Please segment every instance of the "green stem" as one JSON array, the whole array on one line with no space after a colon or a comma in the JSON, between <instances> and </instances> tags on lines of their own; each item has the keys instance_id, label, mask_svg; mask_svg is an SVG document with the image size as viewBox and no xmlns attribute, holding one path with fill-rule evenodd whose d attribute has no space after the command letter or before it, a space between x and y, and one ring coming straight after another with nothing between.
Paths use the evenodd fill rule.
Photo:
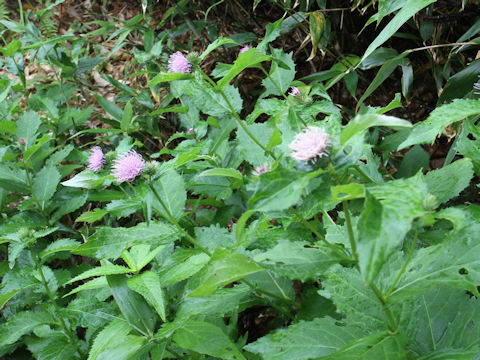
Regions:
<instances>
[{"instance_id":1,"label":"green stem","mask_svg":"<svg viewBox=\"0 0 480 360\"><path fill-rule=\"evenodd\" d=\"M288 303L294 306L298 307L302 306L300 304L288 298L283 297L263 289L259 288L254 284L245 279L240 280L250 287L255 291L259 293Z\"/></svg>"},{"instance_id":2,"label":"green stem","mask_svg":"<svg viewBox=\"0 0 480 360\"><path fill-rule=\"evenodd\" d=\"M388 299L390 296L401 277L409 263L413 254L416 244L418 236L418 230L415 234L414 240L412 243L407 259L398 273L394 281L390 287L386 295L385 294L385 299Z\"/></svg>"},{"instance_id":3,"label":"green stem","mask_svg":"<svg viewBox=\"0 0 480 360\"><path fill-rule=\"evenodd\" d=\"M22 25L25 25L23 10L23 5L21 0L18 0L19 12L20 18L20 22L21 20Z\"/></svg>"},{"instance_id":4,"label":"green stem","mask_svg":"<svg viewBox=\"0 0 480 360\"><path fill-rule=\"evenodd\" d=\"M348 201L343 201L342 203L348 232L350 243L351 248L354 259L358 262L358 258L357 251L356 242L354 236L353 228L348 205Z\"/></svg>"},{"instance_id":5,"label":"green stem","mask_svg":"<svg viewBox=\"0 0 480 360\"><path fill-rule=\"evenodd\" d=\"M225 101L231 112L237 122L247 134L265 153L270 156L275 160L277 160L277 157L261 143L254 136L249 130L239 116L233 107L233 106L228 98L222 90L217 90ZM200 69L204 79L211 85L215 88L216 84Z\"/></svg>"},{"instance_id":6,"label":"green stem","mask_svg":"<svg viewBox=\"0 0 480 360\"><path fill-rule=\"evenodd\" d=\"M50 289L44 273L43 271L41 262L36 253L30 248L30 252L35 262L36 267L41 277L41 281L46 291L47 295L55 309L61 324L67 336L72 344L78 345L77 340L71 330L67 325L61 314L62 309L57 303L54 295ZM82 350L77 346L77 350L82 358L86 357Z\"/></svg>"},{"instance_id":7,"label":"green stem","mask_svg":"<svg viewBox=\"0 0 480 360\"><path fill-rule=\"evenodd\" d=\"M391 332L396 333L397 329L397 325L394 317L393 314L390 309L386 304L386 300L380 291L376 286L375 284L371 283L369 286L373 291L380 302L385 315L387 320L387 324Z\"/></svg>"},{"instance_id":8,"label":"green stem","mask_svg":"<svg viewBox=\"0 0 480 360\"><path fill-rule=\"evenodd\" d=\"M210 256L212 255L209 251L198 243L191 235L186 232L176 220L173 216L168 208L163 201L161 197L153 185L149 181L148 185L161 205L165 212L167 216L164 216L166 220L170 222L170 223L178 228L184 235L190 243L191 243L205 253Z\"/></svg>"}]
</instances>

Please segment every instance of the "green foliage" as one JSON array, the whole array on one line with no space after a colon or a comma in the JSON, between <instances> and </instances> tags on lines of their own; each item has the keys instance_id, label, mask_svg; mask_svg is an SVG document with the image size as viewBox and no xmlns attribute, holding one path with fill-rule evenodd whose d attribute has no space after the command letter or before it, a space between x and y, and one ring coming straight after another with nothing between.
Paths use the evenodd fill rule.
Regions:
<instances>
[{"instance_id":1,"label":"green foliage","mask_svg":"<svg viewBox=\"0 0 480 360\"><path fill-rule=\"evenodd\" d=\"M93 22L68 21L75 12L64 0L27 3L16 12L0 0L3 75L0 79L0 357L7 360L24 358L81 360L226 359L352 359L378 360L477 359L480 355L479 294L480 274L478 179L480 172L480 101L477 93L479 21L469 21L471 3L462 1L464 8L440 9L435 0L351 1L335 8L327 1L238 1L233 12L229 2L178 1L169 8L160 1L140 0L137 13L125 20L111 14L106 1L92 3L94 11L85 11L82 20L93 16ZM187 56L190 72L169 73L169 55L179 50ZM384 23L371 39L356 27ZM112 19L99 21L94 12L100 7ZM124 163L120 154L138 152L138 158ZM237 12L243 16L225 27L224 21ZM326 138L315 137L315 127L325 130ZM56 23L57 14L69 14L67 20ZM256 33L265 24L265 34Z\"/></svg>"}]
</instances>

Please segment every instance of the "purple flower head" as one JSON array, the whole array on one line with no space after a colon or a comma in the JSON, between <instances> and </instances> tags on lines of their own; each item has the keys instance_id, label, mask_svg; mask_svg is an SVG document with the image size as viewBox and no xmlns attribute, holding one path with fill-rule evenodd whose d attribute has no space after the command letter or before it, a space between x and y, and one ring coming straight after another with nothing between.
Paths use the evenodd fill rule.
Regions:
<instances>
[{"instance_id":1,"label":"purple flower head","mask_svg":"<svg viewBox=\"0 0 480 360\"><path fill-rule=\"evenodd\" d=\"M331 143L328 134L323 130L325 129L315 126L309 126L296 136L289 146L294 151L289 155L294 159L300 161L307 161L316 159L317 157L328 156L326 149Z\"/></svg>"},{"instance_id":2,"label":"purple flower head","mask_svg":"<svg viewBox=\"0 0 480 360\"><path fill-rule=\"evenodd\" d=\"M239 51L241 53L248 51L250 49L248 45L246 45L242 47Z\"/></svg>"},{"instance_id":3,"label":"purple flower head","mask_svg":"<svg viewBox=\"0 0 480 360\"><path fill-rule=\"evenodd\" d=\"M474 90L478 90L479 92L474 92L474 94L480 95L480 86L480 82L478 83L474 83L473 88L474 86Z\"/></svg>"},{"instance_id":4,"label":"purple flower head","mask_svg":"<svg viewBox=\"0 0 480 360\"><path fill-rule=\"evenodd\" d=\"M91 149L91 152L89 158L89 162L88 167L91 171L96 172L102 169L103 166L105 162L104 156L102 151L100 147L96 146Z\"/></svg>"},{"instance_id":5,"label":"purple flower head","mask_svg":"<svg viewBox=\"0 0 480 360\"><path fill-rule=\"evenodd\" d=\"M145 162L140 154L138 154L134 149L129 151L121 154L114 160L113 170L113 175L118 182L130 181L134 179L141 174L145 165Z\"/></svg>"},{"instance_id":6,"label":"purple flower head","mask_svg":"<svg viewBox=\"0 0 480 360\"><path fill-rule=\"evenodd\" d=\"M168 63L168 71L172 73L187 73L191 72L191 65L188 59L179 51L176 52L170 56Z\"/></svg>"},{"instance_id":7,"label":"purple flower head","mask_svg":"<svg viewBox=\"0 0 480 360\"><path fill-rule=\"evenodd\" d=\"M293 86L292 85L291 90L288 94L294 96L294 97L300 94L301 93L299 89L297 87Z\"/></svg>"},{"instance_id":8,"label":"purple flower head","mask_svg":"<svg viewBox=\"0 0 480 360\"><path fill-rule=\"evenodd\" d=\"M25 142L24 138L20 138L19 141L21 144L25 143Z\"/></svg>"}]
</instances>

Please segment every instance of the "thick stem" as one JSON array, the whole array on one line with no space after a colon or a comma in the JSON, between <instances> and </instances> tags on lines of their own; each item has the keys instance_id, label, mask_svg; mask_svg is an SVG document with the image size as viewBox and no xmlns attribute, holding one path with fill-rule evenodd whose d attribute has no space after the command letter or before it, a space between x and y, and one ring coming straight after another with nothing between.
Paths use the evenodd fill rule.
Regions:
<instances>
[{"instance_id":1,"label":"thick stem","mask_svg":"<svg viewBox=\"0 0 480 360\"><path fill-rule=\"evenodd\" d=\"M348 205L348 201L343 201L342 203L348 232L350 244L353 256L356 262L357 260L358 262L358 257L356 243L354 235L353 228Z\"/></svg>"}]
</instances>

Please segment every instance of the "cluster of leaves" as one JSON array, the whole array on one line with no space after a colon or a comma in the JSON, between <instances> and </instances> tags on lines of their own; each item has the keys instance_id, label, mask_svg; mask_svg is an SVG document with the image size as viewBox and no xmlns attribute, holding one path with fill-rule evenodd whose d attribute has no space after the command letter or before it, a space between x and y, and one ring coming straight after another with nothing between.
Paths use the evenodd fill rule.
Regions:
<instances>
[{"instance_id":1,"label":"cluster of leaves","mask_svg":"<svg viewBox=\"0 0 480 360\"><path fill-rule=\"evenodd\" d=\"M410 65L404 62L407 51L385 62L350 118L344 118L326 90L342 78L352 91L357 69L373 67L385 49L379 47L431 1L404 0L387 9L384 0L375 20L396 13L364 53L304 82L296 80L294 56L271 44L292 26L292 18L302 22L307 16L294 15L268 25L262 41L239 55L232 64L218 63L209 75L202 70L202 62L222 47L239 49L239 39L218 37L200 54L190 54L192 73L166 73L164 44L169 32L156 35L144 22L146 15L139 15L115 29L105 25L94 33L118 39L107 58L120 49L131 32L143 34L144 47L134 50L134 65L150 79L144 88L133 88L105 74L104 79L119 91L114 103L85 85L90 71L106 59L89 56L89 40L72 35L45 34L26 13L21 22L2 20L5 34L20 34L1 50L10 76L0 79L0 160L0 246L1 304L0 355L6 358L69 359L364 359L477 359L480 353L480 247L477 236L480 230L480 207L458 196L478 189L470 181L480 174L479 130L480 102L470 90L437 107L426 120L415 124L384 114L401 105L400 95L384 108L361 106L364 99L400 64L408 81ZM292 160L289 144L307 126L321 126L330 136L329 156L309 163ZM142 176L129 183L117 183L109 170L111 159L135 147L149 162ZM420 144L430 144L451 126L460 129L442 168L427 172L428 156ZM264 74L261 92L251 113L245 114L242 97L235 83L239 74L252 68ZM31 84L24 69L32 61L49 64L55 69L56 81ZM147 144L162 136L160 116L167 113L175 115L181 129L155 151ZM87 126L95 108L71 105L89 92L107 114L98 114L106 125L93 130ZM108 154L106 168L96 173L86 168L90 148L96 143ZM393 176L393 152L406 152ZM290 86L296 86L301 94L287 96ZM251 314L258 314L252 325L244 326ZM89 141L99 133L101 141ZM62 0L44 8L49 11ZM251 335L260 326L260 336ZM467 36L478 33L478 25Z\"/></svg>"}]
</instances>

